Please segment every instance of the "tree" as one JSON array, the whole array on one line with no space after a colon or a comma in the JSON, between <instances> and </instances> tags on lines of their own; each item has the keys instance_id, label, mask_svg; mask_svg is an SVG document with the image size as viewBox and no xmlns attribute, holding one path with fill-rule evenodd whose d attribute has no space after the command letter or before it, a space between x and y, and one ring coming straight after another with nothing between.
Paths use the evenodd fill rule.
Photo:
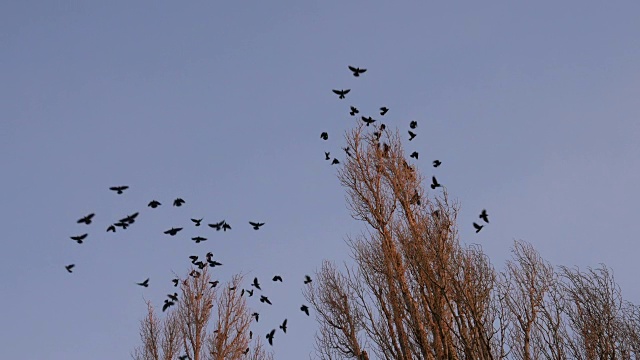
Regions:
<instances>
[{"instance_id":1,"label":"tree","mask_svg":"<svg viewBox=\"0 0 640 360\"><path fill-rule=\"evenodd\" d=\"M265 350L263 342L259 339L250 339L249 329L251 322L251 316L244 297L238 290L243 279L242 275L235 275L229 283L214 287L210 285L211 278L206 267L202 270L190 269L189 275L181 283L179 301L173 306L168 308L164 319L159 318L150 302L147 302L148 310L147 316L141 321L140 334L142 345L135 350L132 356L135 360L174 360L183 355L193 360L233 360L238 359L269 360L274 357ZM209 322L214 322L214 331L207 331ZM216 317L211 317L213 311Z\"/></svg>"},{"instance_id":2,"label":"tree","mask_svg":"<svg viewBox=\"0 0 640 360\"><path fill-rule=\"evenodd\" d=\"M426 192L422 186L423 179L417 168L407 163L399 134L383 128L370 135L362 124L346 133L347 146L353 151L337 174L345 190L352 217L366 224L366 231L347 242L355 264L340 269L333 262L325 261L316 275L317 281L305 291L305 296L315 309L320 328L316 336L316 353L322 359L362 359L371 356L382 359L615 359L637 359L639 354L639 308L629 303L623 303L613 278L605 267L585 273L564 268L558 273L528 244L516 240L513 250L513 260L508 262L505 272L497 272L479 245L460 245L456 222L459 206L450 201L446 189Z\"/></svg>"}]
</instances>

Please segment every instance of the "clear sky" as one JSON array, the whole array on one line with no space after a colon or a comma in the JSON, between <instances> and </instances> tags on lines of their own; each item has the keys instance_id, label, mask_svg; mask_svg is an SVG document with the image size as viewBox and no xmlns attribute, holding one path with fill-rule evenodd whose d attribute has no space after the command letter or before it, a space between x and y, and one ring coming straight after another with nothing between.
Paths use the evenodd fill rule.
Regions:
<instances>
[{"instance_id":1,"label":"clear sky","mask_svg":"<svg viewBox=\"0 0 640 360\"><path fill-rule=\"evenodd\" d=\"M262 316L254 331L263 335L288 317L290 333L277 335L273 348L277 359L303 359L313 352L314 321L300 313L303 274L312 274L324 259L349 260L345 237L359 234L363 225L351 219L333 167L323 159L326 150L342 159L343 132L355 123L347 113L350 104L373 116L381 105L391 108L384 122L405 132L411 119L419 121L418 135L406 148L420 152L419 166L427 178L434 174L461 205L460 230L462 243L480 243L500 270L515 239L529 241L552 264L587 267L605 263L612 267L625 298L639 304L637 231L640 197L640 6L638 2L540 1L516 5L512 2L469 2L271 1L267 2L173 1L4 1L0 3L0 199L1 238L0 359L126 359L138 341L138 323L145 313L145 298L159 305L172 290L172 271L185 274L189 255L213 251L224 265L215 273L222 281L239 271L261 278L274 306L249 302ZM106 234L107 225L137 210L141 214L129 230ZM204 222L228 221L234 230L224 233L191 226L190 217L204 218ZM485 207L492 221L477 235L471 225ZM353 78L346 65L368 68L361 78ZM74 223L89 212L97 213L91 226ZM186 227L176 238L162 234L173 225ZM330 90L351 87L346 100L339 100ZM81 246L68 238L85 232L90 234ZM122 196L108 190L109 186L130 185ZM266 221L261 231L253 231L247 221ZM188 239L201 234L210 240L197 246ZM176 196L187 200L182 208L169 206ZM276 272L284 277L283 285L268 281ZM154 198L164 204L156 210L145 207ZM149 289L134 285L150 276ZM429 165L436 157L444 163L436 170ZM77 264L73 275L63 269L68 263ZM329 131L329 141L319 140L321 131Z\"/></svg>"}]
</instances>

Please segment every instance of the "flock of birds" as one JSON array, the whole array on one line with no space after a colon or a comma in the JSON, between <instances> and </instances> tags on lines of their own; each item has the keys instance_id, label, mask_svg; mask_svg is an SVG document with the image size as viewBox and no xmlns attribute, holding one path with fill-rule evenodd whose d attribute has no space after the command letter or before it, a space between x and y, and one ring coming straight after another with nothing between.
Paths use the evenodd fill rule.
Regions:
<instances>
[{"instance_id":1,"label":"flock of birds","mask_svg":"<svg viewBox=\"0 0 640 360\"><path fill-rule=\"evenodd\" d=\"M212 268L223 264L213 258L213 253L209 251L201 261L197 255L188 256L192 264L200 270L208 266ZM116 232L118 228L125 230L136 221L139 211L125 216L107 227L107 232ZM255 290L263 291L259 281L256 276L250 285L253 289L241 289L241 296L253 297ZM206 224L212 229L225 232L232 229L231 225L224 220L218 222ZM178 293L168 294L162 308L163 312L178 303ZM415 131L418 126L418 122L414 120L409 123L408 140L413 140L417 135ZM91 213L77 220L78 224L91 225L96 213ZM354 77L360 77L367 69L348 66ZM350 92L349 88L332 91L341 99L345 99ZM80 245L87 239L88 233L69 237ZM176 236L184 227L172 227L163 233L170 236ZM122 195L130 187L126 186L113 186L108 189ZM370 116L361 116L361 119L368 127L378 121ZM374 134L379 140L386 125L380 122ZM341 163L335 156L332 161L330 152L325 152L325 160L330 160L333 166ZM262 222L249 221L249 225L256 231L266 224ZM266 334L266 338L272 346L276 332L275 328ZM147 204L148 208L155 209L163 204L154 199ZM176 198L173 202L173 207L182 207L186 202L181 198ZM437 180L435 176L432 176L431 189L435 189L442 186ZM265 295L260 295L259 301L265 304L272 305L271 300ZM350 105L349 115L354 116L360 113L359 108ZM487 210L483 210L479 216L485 223L489 223ZM150 277L136 284L147 289L150 284ZM190 239L196 243L200 243L209 240L205 237L197 236ZM192 218L191 221L195 227L201 227L203 219ZM385 116L389 110L385 105L379 108L379 116ZM189 275L195 278L201 277L201 272L193 268ZM287 318L278 326L285 334L287 330ZM309 317L309 307L303 304L299 309ZM484 226L473 221L473 225L477 234ZM64 267L69 273L73 272L76 264L69 264ZM273 282L283 282L283 278L279 274L272 277ZM303 282L305 285L311 283L312 279L309 275L305 275ZM412 201L420 205L420 197L417 191ZM419 154L416 150L409 156L415 160L419 160ZM329 136L328 132L321 132L321 140L328 140ZM443 163L437 159L432 162L434 168L438 167ZM172 280L174 288L178 286L180 282L179 277ZM258 322L260 313L255 312L250 315ZM211 288L217 287L219 280L209 282ZM352 156L349 147L343 148L347 156ZM385 153L390 148L384 143ZM187 359L186 355L178 357L182 360ZM230 287L229 291L235 291L236 287ZM254 334L250 332L250 339ZM245 354L249 351L247 347Z\"/></svg>"}]
</instances>

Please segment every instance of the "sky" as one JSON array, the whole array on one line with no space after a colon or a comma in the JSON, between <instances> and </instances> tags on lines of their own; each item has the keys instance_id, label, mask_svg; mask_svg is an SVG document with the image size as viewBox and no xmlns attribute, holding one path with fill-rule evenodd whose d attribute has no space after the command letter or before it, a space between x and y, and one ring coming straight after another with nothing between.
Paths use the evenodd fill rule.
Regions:
<instances>
[{"instance_id":1,"label":"sky","mask_svg":"<svg viewBox=\"0 0 640 360\"><path fill-rule=\"evenodd\" d=\"M405 133L411 120L419 121L418 135L406 148L420 153L419 168L428 179L434 174L460 206L459 229L462 244L480 244L498 271L503 269L515 239L527 240L553 265L596 267L602 262L611 268L626 300L639 304L637 231L640 175L640 29L638 1L481 2L283 1L277 2L153 1L67 2L5 1L0 3L0 186L1 249L0 357L27 359L127 359L138 342L139 321L145 314L145 299L160 306L172 288L173 272L183 275L189 270L188 255L212 252L223 265L214 273L222 281L241 271L249 281L257 275L274 305L268 308L253 300L248 304L262 315L253 333L265 334L288 317L289 333L277 333L273 349L276 359L300 359L312 356L316 323L301 313L303 277L319 269L324 259L341 263L350 259L345 239L363 231L363 224L351 219L335 167L324 160L324 150L342 159L343 133L356 123L348 114L350 104L373 116L381 105L389 107L384 123ZM130 229L106 234L107 225L133 212L141 213ZM204 218L203 223L225 220L234 228L225 233L192 226L190 218ZM471 225L486 208L492 221L477 235ZM92 225L76 225L76 220L92 211L96 214ZM369 69L363 76L354 79L347 65ZM122 196L108 190L117 184L131 186ZM86 232L90 234L82 246L68 238ZM162 232L174 226L186 228L177 237ZM343 101L330 90L352 88ZM198 235L210 237L205 243L195 244L188 238ZM155 210L145 206L154 198L163 204ZM268 281L275 273L283 276L282 285ZM187 202L179 208L170 205L179 196ZM247 221L267 223L255 232ZM148 277L151 285L147 289L134 285ZM63 267L69 263L77 264L71 275ZM430 164L435 158L444 163L436 170ZM328 142L318 138L322 131L330 133Z\"/></svg>"}]
</instances>

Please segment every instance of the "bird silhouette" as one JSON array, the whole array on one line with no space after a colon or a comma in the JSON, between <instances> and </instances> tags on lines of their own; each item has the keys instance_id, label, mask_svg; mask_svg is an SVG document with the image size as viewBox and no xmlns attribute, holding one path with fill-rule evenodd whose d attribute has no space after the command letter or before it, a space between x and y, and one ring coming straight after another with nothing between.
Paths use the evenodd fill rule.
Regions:
<instances>
[{"instance_id":1,"label":"bird silhouette","mask_svg":"<svg viewBox=\"0 0 640 360\"><path fill-rule=\"evenodd\" d=\"M411 121L410 124L410 128L412 129L416 129L418 125L417 121L413 120L415 121Z\"/></svg>"},{"instance_id":2,"label":"bird silhouette","mask_svg":"<svg viewBox=\"0 0 640 360\"><path fill-rule=\"evenodd\" d=\"M441 187L441 184L438 183L436 178L434 177L436 176L432 176L432 184L430 185L432 189L436 189L437 187Z\"/></svg>"},{"instance_id":3,"label":"bird silhouette","mask_svg":"<svg viewBox=\"0 0 640 360\"><path fill-rule=\"evenodd\" d=\"M350 115L352 116L356 116L354 115L359 113L359 111L356 107L352 106L350 106Z\"/></svg>"},{"instance_id":4,"label":"bird silhouette","mask_svg":"<svg viewBox=\"0 0 640 360\"><path fill-rule=\"evenodd\" d=\"M137 211L136 213L126 216L126 217L119 220L120 223L125 223L130 224L134 223L136 218L139 214Z\"/></svg>"},{"instance_id":5,"label":"bird silhouette","mask_svg":"<svg viewBox=\"0 0 640 360\"><path fill-rule=\"evenodd\" d=\"M232 229L230 225L225 221L222 225L222 227L223 231L230 230Z\"/></svg>"},{"instance_id":6,"label":"bird silhouette","mask_svg":"<svg viewBox=\"0 0 640 360\"><path fill-rule=\"evenodd\" d=\"M177 278L173 279L172 280L172 281L174 285L174 287L177 287L179 283L179 279Z\"/></svg>"},{"instance_id":7,"label":"bird silhouette","mask_svg":"<svg viewBox=\"0 0 640 360\"><path fill-rule=\"evenodd\" d=\"M325 160L331 160L330 157L330 152L324 152L325 156Z\"/></svg>"},{"instance_id":8,"label":"bird silhouette","mask_svg":"<svg viewBox=\"0 0 640 360\"><path fill-rule=\"evenodd\" d=\"M175 302L165 299L164 302L164 306L163 304L162 311L164 312L171 306L175 305Z\"/></svg>"},{"instance_id":9,"label":"bird silhouette","mask_svg":"<svg viewBox=\"0 0 640 360\"><path fill-rule=\"evenodd\" d=\"M106 231L109 232L116 232L116 228L115 225L110 225L107 229Z\"/></svg>"},{"instance_id":10,"label":"bird silhouette","mask_svg":"<svg viewBox=\"0 0 640 360\"><path fill-rule=\"evenodd\" d=\"M189 275L195 278L197 278L201 275L200 272L196 271L197 270L192 270Z\"/></svg>"},{"instance_id":11,"label":"bird silhouette","mask_svg":"<svg viewBox=\"0 0 640 360\"><path fill-rule=\"evenodd\" d=\"M304 284L308 284L312 282L312 280L310 276L309 275L305 275L305 277Z\"/></svg>"},{"instance_id":12,"label":"bird silhouette","mask_svg":"<svg viewBox=\"0 0 640 360\"><path fill-rule=\"evenodd\" d=\"M410 156L411 158L415 158L417 160L419 157L419 153L416 151L414 151Z\"/></svg>"},{"instance_id":13,"label":"bird silhouette","mask_svg":"<svg viewBox=\"0 0 640 360\"><path fill-rule=\"evenodd\" d=\"M198 237L193 237L192 240L196 242L194 243L200 243L201 241L205 241L208 239L200 236L196 236ZM204 268L204 264L203 262L203 266Z\"/></svg>"},{"instance_id":14,"label":"bird silhouette","mask_svg":"<svg viewBox=\"0 0 640 360\"><path fill-rule=\"evenodd\" d=\"M189 360L189 359L188 355L181 355L183 356L179 356L179 360Z\"/></svg>"},{"instance_id":15,"label":"bird silhouette","mask_svg":"<svg viewBox=\"0 0 640 360\"><path fill-rule=\"evenodd\" d=\"M167 295L171 301L177 302L178 300L178 294L176 293L172 294L174 295L170 294Z\"/></svg>"},{"instance_id":16,"label":"bird silhouette","mask_svg":"<svg viewBox=\"0 0 640 360\"><path fill-rule=\"evenodd\" d=\"M88 233L86 233L84 234L70 237L71 239L76 241L78 244L82 244L84 239L88 236Z\"/></svg>"},{"instance_id":17,"label":"bird silhouette","mask_svg":"<svg viewBox=\"0 0 640 360\"><path fill-rule=\"evenodd\" d=\"M350 89L344 89L340 90L332 90L335 94L339 95L339 99L344 99L346 94L348 94L350 91Z\"/></svg>"},{"instance_id":18,"label":"bird silhouette","mask_svg":"<svg viewBox=\"0 0 640 360\"><path fill-rule=\"evenodd\" d=\"M322 132L320 136L320 138L324 140L328 140L328 133L326 132Z\"/></svg>"},{"instance_id":19,"label":"bird silhouette","mask_svg":"<svg viewBox=\"0 0 640 360\"><path fill-rule=\"evenodd\" d=\"M266 335L266 339L267 338L270 345L273 346L273 340L275 333L276 329L274 329Z\"/></svg>"},{"instance_id":20,"label":"bird silhouette","mask_svg":"<svg viewBox=\"0 0 640 360\"><path fill-rule=\"evenodd\" d=\"M438 160L434 160L433 163L433 167L437 167L441 165L442 163L442 162Z\"/></svg>"},{"instance_id":21,"label":"bird silhouette","mask_svg":"<svg viewBox=\"0 0 640 360\"><path fill-rule=\"evenodd\" d=\"M286 333L287 325L287 319L285 319L281 325L278 327L283 330L284 333Z\"/></svg>"},{"instance_id":22,"label":"bird silhouette","mask_svg":"<svg viewBox=\"0 0 640 360\"><path fill-rule=\"evenodd\" d=\"M300 308L300 310L304 312L308 317L309 315L309 307L303 304Z\"/></svg>"},{"instance_id":23,"label":"bird silhouette","mask_svg":"<svg viewBox=\"0 0 640 360\"><path fill-rule=\"evenodd\" d=\"M211 284L211 288L215 288L219 283L219 281L217 280L215 281L209 281L209 284Z\"/></svg>"},{"instance_id":24,"label":"bird silhouette","mask_svg":"<svg viewBox=\"0 0 640 360\"><path fill-rule=\"evenodd\" d=\"M91 213L89 214L78 220L77 219L77 223L84 223L88 225L91 224L92 220L92 218L96 215L93 213Z\"/></svg>"},{"instance_id":25,"label":"bird silhouette","mask_svg":"<svg viewBox=\"0 0 640 360\"><path fill-rule=\"evenodd\" d=\"M185 202L186 201L181 198L176 198L173 203L174 206L178 207L182 206Z\"/></svg>"},{"instance_id":26,"label":"bird silhouette","mask_svg":"<svg viewBox=\"0 0 640 360\"><path fill-rule=\"evenodd\" d=\"M244 355L247 355L250 350L250 347L247 347L243 352ZM251 340L251 335L250 338Z\"/></svg>"},{"instance_id":27,"label":"bird silhouette","mask_svg":"<svg viewBox=\"0 0 640 360\"><path fill-rule=\"evenodd\" d=\"M70 265L66 265L65 268L69 273L72 273L72 270L75 266L75 264L68 264Z\"/></svg>"},{"instance_id":28,"label":"bird silhouette","mask_svg":"<svg viewBox=\"0 0 640 360\"><path fill-rule=\"evenodd\" d=\"M196 225L194 226L200 226L203 219L202 218L200 219L193 219L192 217L191 221Z\"/></svg>"},{"instance_id":29,"label":"bird silhouette","mask_svg":"<svg viewBox=\"0 0 640 360\"><path fill-rule=\"evenodd\" d=\"M271 301L266 296L262 295L260 297L260 302L270 304L268 305L272 305Z\"/></svg>"},{"instance_id":30,"label":"bird silhouette","mask_svg":"<svg viewBox=\"0 0 640 360\"><path fill-rule=\"evenodd\" d=\"M259 313L255 312L251 314L251 317L255 318L257 323L259 320Z\"/></svg>"},{"instance_id":31,"label":"bird silhouette","mask_svg":"<svg viewBox=\"0 0 640 360\"><path fill-rule=\"evenodd\" d=\"M252 297L253 295L254 290L246 290L246 291L249 295L249 297Z\"/></svg>"},{"instance_id":32,"label":"bird silhouette","mask_svg":"<svg viewBox=\"0 0 640 360\"><path fill-rule=\"evenodd\" d=\"M278 281L282 282L283 281L281 276L277 275L273 277L272 281Z\"/></svg>"},{"instance_id":33,"label":"bird silhouette","mask_svg":"<svg viewBox=\"0 0 640 360\"><path fill-rule=\"evenodd\" d=\"M178 232L182 230L182 228L173 228L172 226L172 228L164 232L164 234L168 234L172 236L175 236Z\"/></svg>"},{"instance_id":34,"label":"bird silhouette","mask_svg":"<svg viewBox=\"0 0 640 360\"><path fill-rule=\"evenodd\" d=\"M332 165L340 164L339 160L336 158L334 158L331 164Z\"/></svg>"},{"instance_id":35,"label":"bird silhouette","mask_svg":"<svg viewBox=\"0 0 640 360\"><path fill-rule=\"evenodd\" d=\"M140 283L137 283L137 285L145 287L145 288L149 286L149 280L151 279L147 278L146 280Z\"/></svg>"},{"instance_id":36,"label":"bird silhouette","mask_svg":"<svg viewBox=\"0 0 640 360\"><path fill-rule=\"evenodd\" d=\"M128 189L130 187L128 186L113 186L115 187L110 187L109 189L118 193L116 194L122 194L124 190Z\"/></svg>"},{"instance_id":37,"label":"bird silhouette","mask_svg":"<svg viewBox=\"0 0 640 360\"><path fill-rule=\"evenodd\" d=\"M380 115L383 116L387 113L389 109L386 107L381 107L380 110Z\"/></svg>"},{"instance_id":38,"label":"bird silhouette","mask_svg":"<svg viewBox=\"0 0 640 360\"><path fill-rule=\"evenodd\" d=\"M485 223L489 223L488 216L486 209L483 209L480 215L479 216Z\"/></svg>"},{"instance_id":39,"label":"bird silhouette","mask_svg":"<svg viewBox=\"0 0 640 360\"><path fill-rule=\"evenodd\" d=\"M218 231L220 231L221 230L224 223L225 223L224 219L223 221L216 223L212 224L208 224L209 227L214 228Z\"/></svg>"},{"instance_id":40,"label":"bird silhouette","mask_svg":"<svg viewBox=\"0 0 640 360\"><path fill-rule=\"evenodd\" d=\"M356 67L350 66L347 67L353 72L353 76L358 77L363 73L366 72L367 69L361 69Z\"/></svg>"},{"instance_id":41,"label":"bird silhouette","mask_svg":"<svg viewBox=\"0 0 640 360\"><path fill-rule=\"evenodd\" d=\"M473 225L474 229L475 227L476 233L477 233L481 232L479 231L485 226L481 225L480 225L474 222Z\"/></svg>"},{"instance_id":42,"label":"bird silhouette","mask_svg":"<svg viewBox=\"0 0 640 360\"><path fill-rule=\"evenodd\" d=\"M196 255L192 255L188 257L191 259L192 264L196 264L194 263L198 260L198 256Z\"/></svg>"},{"instance_id":43,"label":"bird silhouette","mask_svg":"<svg viewBox=\"0 0 640 360\"><path fill-rule=\"evenodd\" d=\"M250 285L252 286L260 290L261 290L260 284L259 283L257 277L255 277L252 284Z\"/></svg>"},{"instance_id":44,"label":"bird silhouette","mask_svg":"<svg viewBox=\"0 0 640 360\"><path fill-rule=\"evenodd\" d=\"M259 230L261 226L262 226L266 223L253 222L249 222L251 226L252 226L254 230Z\"/></svg>"},{"instance_id":45,"label":"bird silhouette","mask_svg":"<svg viewBox=\"0 0 640 360\"><path fill-rule=\"evenodd\" d=\"M418 135L412 132L413 131L408 131L408 132L410 136L409 141L413 140L413 139Z\"/></svg>"},{"instance_id":46,"label":"bird silhouette","mask_svg":"<svg viewBox=\"0 0 640 360\"><path fill-rule=\"evenodd\" d=\"M129 224L128 222L121 221L119 221L113 224L113 225L118 227L122 227L124 229L128 229L126 228L130 225Z\"/></svg>"},{"instance_id":47,"label":"bird silhouette","mask_svg":"<svg viewBox=\"0 0 640 360\"><path fill-rule=\"evenodd\" d=\"M345 152L347 156L352 157L352 154L350 152L350 147L348 146L346 147L343 148L343 149Z\"/></svg>"},{"instance_id":48,"label":"bird silhouette","mask_svg":"<svg viewBox=\"0 0 640 360\"><path fill-rule=\"evenodd\" d=\"M361 116L362 121L366 123L366 126L368 126L376 121L374 118L373 120L371 116L367 117Z\"/></svg>"},{"instance_id":49,"label":"bird silhouette","mask_svg":"<svg viewBox=\"0 0 640 360\"><path fill-rule=\"evenodd\" d=\"M208 261L208 263L210 266L211 267L222 266L223 264L217 261Z\"/></svg>"},{"instance_id":50,"label":"bird silhouette","mask_svg":"<svg viewBox=\"0 0 640 360\"><path fill-rule=\"evenodd\" d=\"M156 208L161 205L161 203L155 200L153 200L148 204L148 207L155 208Z\"/></svg>"}]
</instances>

